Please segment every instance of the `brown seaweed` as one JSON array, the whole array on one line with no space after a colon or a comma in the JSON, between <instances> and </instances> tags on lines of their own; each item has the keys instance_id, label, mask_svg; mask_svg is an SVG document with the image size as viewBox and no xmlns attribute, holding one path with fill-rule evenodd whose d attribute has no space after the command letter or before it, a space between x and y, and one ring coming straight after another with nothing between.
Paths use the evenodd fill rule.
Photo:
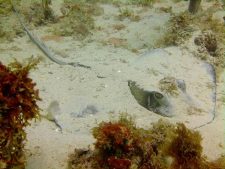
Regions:
<instances>
[{"instance_id":1,"label":"brown seaweed","mask_svg":"<svg viewBox=\"0 0 225 169\"><path fill-rule=\"evenodd\" d=\"M80 150L76 149L74 154L70 156L69 164L70 168L77 169L85 168L90 169L179 169L221 169L225 167L225 158L221 156L220 158L215 161L211 162L202 154L202 148L201 144L202 138L199 132L191 130L185 127L185 125L181 123L175 125L163 120L153 123L152 127L148 129L138 128L131 117L123 113L117 121L103 122L93 129L93 135L96 140L94 149Z\"/></svg>"},{"instance_id":2,"label":"brown seaweed","mask_svg":"<svg viewBox=\"0 0 225 169\"><path fill-rule=\"evenodd\" d=\"M30 124L29 120L39 117L39 110L38 106L36 102L40 99L38 95L38 90L34 89L36 84L28 76L29 71L36 66L39 60L30 60L28 64L24 66L16 61L8 66L8 67L0 63L0 168L14 168L12 167L24 168L25 162L23 151L24 145L24 141L26 138L25 127Z\"/></svg>"}]
</instances>

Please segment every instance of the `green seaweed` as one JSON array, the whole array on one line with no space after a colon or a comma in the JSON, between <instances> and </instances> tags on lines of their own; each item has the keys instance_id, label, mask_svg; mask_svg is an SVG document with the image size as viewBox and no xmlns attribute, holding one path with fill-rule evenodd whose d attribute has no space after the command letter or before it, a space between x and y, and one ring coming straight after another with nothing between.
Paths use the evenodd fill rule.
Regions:
<instances>
[{"instance_id":1,"label":"green seaweed","mask_svg":"<svg viewBox=\"0 0 225 169\"><path fill-rule=\"evenodd\" d=\"M66 0L62 9L63 17L61 17L60 21L55 27L52 31L56 34L58 35L67 36L72 36L80 40L86 39L85 38L89 35L91 35L91 31L95 29L95 25L93 17L95 15L101 15L103 12L102 8L101 8L95 4L81 2L69 1L67 0L67 2Z\"/></svg>"},{"instance_id":2,"label":"green seaweed","mask_svg":"<svg viewBox=\"0 0 225 169\"><path fill-rule=\"evenodd\" d=\"M140 20L140 16L135 14L134 11L126 7L127 8L120 8L119 11L119 15L118 16L119 20L124 20L126 18L130 19L132 21L139 21Z\"/></svg>"}]
</instances>

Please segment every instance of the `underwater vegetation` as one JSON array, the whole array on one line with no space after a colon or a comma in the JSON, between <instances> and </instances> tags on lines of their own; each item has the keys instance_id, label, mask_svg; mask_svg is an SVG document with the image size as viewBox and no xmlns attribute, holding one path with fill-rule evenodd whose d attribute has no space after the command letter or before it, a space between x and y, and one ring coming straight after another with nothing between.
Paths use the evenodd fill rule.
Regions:
<instances>
[{"instance_id":1,"label":"underwater vegetation","mask_svg":"<svg viewBox=\"0 0 225 169\"><path fill-rule=\"evenodd\" d=\"M214 56L217 54L215 53L218 47L217 43L217 39L215 34L209 31L204 31L204 32L194 39L195 44L202 47L204 49L201 49L207 51L210 55Z\"/></svg>"},{"instance_id":2,"label":"underwater vegetation","mask_svg":"<svg viewBox=\"0 0 225 169\"><path fill-rule=\"evenodd\" d=\"M12 9L12 5L10 0L0 0L0 41L6 41L4 40L11 41L14 37L23 35L23 31L20 27L20 25L21 24L17 23L16 18L13 14ZM20 2L20 0L15 0L14 4L15 3L17 6Z\"/></svg>"},{"instance_id":3,"label":"underwater vegetation","mask_svg":"<svg viewBox=\"0 0 225 169\"><path fill-rule=\"evenodd\" d=\"M10 1L0 0L0 8L1 6L0 10L0 14L3 15L7 15L11 10L11 6Z\"/></svg>"},{"instance_id":4,"label":"underwater vegetation","mask_svg":"<svg viewBox=\"0 0 225 169\"><path fill-rule=\"evenodd\" d=\"M174 46L172 45L176 46L185 42L185 40L186 40L191 37L193 30L190 24L192 22L193 18L192 14L191 16L186 10L186 12L182 12L178 14L173 14L166 27L166 32L162 38L160 38L156 44L156 47L159 47Z\"/></svg>"},{"instance_id":5,"label":"underwater vegetation","mask_svg":"<svg viewBox=\"0 0 225 169\"><path fill-rule=\"evenodd\" d=\"M123 4L129 4L138 5L151 7L156 1L157 3L157 0L129 0L125 1L121 0L85 0L81 1L83 0L77 0L79 1L86 2L90 2L94 3L98 2L103 3L109 3L113 4L117 6L120 6L121 2Z\"/></svg>"},{"instance_id":6,"label":"underwater vegetation","mask_svg":"<svg viewBox=\"0 0 225 169\"><path fill-rule=\"evenodd\" d=\"M0 16L6 16L12 13L12 5L10 0L0 0ZM20 0L14 0L15 5L16 4L18 4L22 1Z\"/></svg>"},{"instance_id":7,"label":"underwater vegetation","mask_svg":"<svg viewBox=\"0 0 225 169\"><path fill-rule=\"evenodd\" d=\"M185 127L185 125L180 123L175 125L163 120L153 123L152 128L146 129L136 127L134 120L125 114L121 114L119 121L101 122L97 127L93 128L93 135L96 140L94 144L94 149L89 148L87 149L76 149L74 153L70 157L69 164L69 168L76 169L88 168L97 169L207 169L223 169L225 166L225 160L223 156L213 162L209 162L206 157L203 156L201 142L202 138L198 131L191 130Z\"/></svg>"},{"instance_id":8,"label":"underwater vegetation","mask_svg":"<svg viewBox=\"0 0 225 169\"><path fill-rule=\"evenodd\" d=\"M25 127L30 124L29 120L38 118L39 114L39 109L36 102L40 99L38 94L38 90L35 89L35 84L32 79L28 77L29 71L35 67L40 60L30 60L25 66L16 61L8 66L6 66L0 63L0 168L3 169L8 168L12 168L16 167L20 169L23 169L25 164L24 152L23 150L24 146L24 142L26 139Z\"/></svg>"},{"instance_id":9,"label":"underwater vegetation","mask_svg":"<svg viewBox=\"0 0 225 169\"><path fill-rule=\"evenodd\" d=\"M97 4L80 2L65 0L63 7L61 9L61 13L62 11L63 15L60 19L60 23L58 23L55 27L53 31L55 34L65 36L72 36L76 38L81 40L85 38L89 35L91 34L91 29L92 31L95 27L93 16L97 16L102 14L104 12L102 8L100 8Z\"/></svg>"},{"instance_id":10,"label":"underwater vegetation","mask_svg":"<svg viewBox=\"0 0 225 169\"><path fill-rule=\"evenodd\" d=\"M57 20L50 6L51 1L47 0L34 1L31 3L25 3L24 1L18 0L13 0L13 2L14 8L18 9L19 12L24 19L24 23L28 23L34 26L47 25L45 24L51 23L55 23ZM12 41L16 36L20 36L24 35L23 29L22 29L18 19L13 12L12 4L10 0L3 0L5 1L0 1L0 30L1 40L5 41Z\"/></svg>"},{"instance_id":11,"label":"underwater vegetation","mask_svg":"<svg viewBox=\"0 0 225 169\"><path fill-rule=\"evenodd\" d=\"M214 13L222 9L221 4L216 3L207 9L206 10L202 10L193 15L187 11L176 14L172 14L171 18L168 22L167 27L165 33L163 37L159 39L155 46L158 47L175 46L183 44L192 37L193 32L199 30L202 32L200 36L195 38L195 44L201 47L196 54L197 57L210 63L215 66L218 75L225 66L224 46L225 40L225 30L224 23L213 17Z\"/></svg>"},{"instance_id":12,"label":"underwater vegetation","mask_svg":"<svg viewBox=\"0 0 225 169\"><path fill-rule=\"evenodd\" d=\"M118 16L119 20L124 20L126 18L130 19L132 21L139 21L140 20L140 16L135 14L134 11L128 8L120 8L119 11L119 15Z\"/></svg>"},{"instance_id":13,"label":"underwater vegetation","mask_svg":"<svg viewBox=\"0 0 225 169\"><path fill-rule=\"evenodd\" d=\"M218 76L223 69L224 69L225 65L225 54L224 56L225 48L224 46L225 42L225 28L224 23L220 22L218 19L214 19L213 16L213 12L214 14L215 10L219 10L216 6L212 6L211 8L201 14L202 13L198 14L201 15L199 22L200 22L199 26L201 30L201 35L194 40L198 40L200 36L200 47L197 42L195 44L199 46L196 56L203 60L204 60L214 65L218 74ZM197 19L196 17L196 21L197 23Z\"/></svg>"},{"instance_id":14,"label":"underwater vegetation","mask_svg":"<svg viewBox=\"0 0 225 169\"><path fill-rule=\"evenodd\" d=\"M130 0L131 3L136 5L149 6L151 7L156 1L157 3L157 0Z\"/></svg>"},{"instance_id":15,"label":"underwater vegetation","mask_svg":"<svg viewBox=\"0 0 225 169\"><path fill-rule=\"evenodd\" d=\"M176 80L176 78L172 77L168 77L170 76L166 77L160 80L159 83L159 89L163 92L169 95L176 96L179 94L178 87Z\"/></svg>"},{"instance_id":16,"label":"underwater vegetation","mask_svg":"<svg viewBox=\"0 0 225 169\"><path fill-rule=\"evenodd\" d=\"M28 3L24 5L21 4L20 11L20 12L24 17L25 22L27 22L35 26L45 25L49 23L53 23L57 22L57 17L55 16L53 11L50 5L51 5L51 1L49 0L43 0L36 2ZM25 3L24 1L23 3Z\"/></svg>"}]
</instances>

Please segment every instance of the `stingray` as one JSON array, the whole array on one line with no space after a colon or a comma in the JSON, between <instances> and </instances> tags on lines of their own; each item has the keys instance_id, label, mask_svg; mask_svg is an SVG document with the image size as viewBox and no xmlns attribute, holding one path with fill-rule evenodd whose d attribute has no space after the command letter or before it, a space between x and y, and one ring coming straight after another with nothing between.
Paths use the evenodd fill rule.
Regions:
<instances>
[{"instance_id":1,"label":"stingray","mask_svg":"<svg viewBox=\"0 0 225 169\"><path fill-rule=\"evenodd\" d=\"M171 105L167 97L162 94L162 93L155 91L148 91L143 89L139 86L138 86L136 82L129 80L128 83L128 85L132 94L138 103L142 106L147 109L163 116L169 117L173 116L172 106Z\"/></svg>"},{"instance_id":2,"label":"stingray","mask_svg":"<svg viewBox=\"0 0 225 169\"><path fill-rule=\"evenodd\" d=\"M205 113L206 111L211 118L207 120L202 119L206 122L197 125L193 128L199 128L211 123L215 119L216 105L216 75L215 70L212 64L202 61L200 61L192 56L185 56L179 48L168 48L167 50L163 49L157 49L150 52L146 53L134 62L134 67L143 74L140 78L135 77L134 79L128 80L128 84L130 91L137 103L146 109L159 115L172 118L177 116L178 114L183 113L184 109L180 108L176 111L176 106L181 103L189 107L194 107L197 111L197 109L201 110L204 100L206 107ZM165 92L160 90L157 84L158 81L168 75L176 77L175 82L178 92L178 96L172 96ZM194 83L199 90L201 90L200 86L202 86L202 91L209 95L207 95L207 99L203 97L204 98L196 98L195 95L200 95L202 93L193 93L198 91L187 90L187 87L196 89L188 83L192 81L192 85ZM146 72L154 68L155 75L149 76ZM140 83L147 87L147 89L140 86ZM194 119L193 116L187 115L187 118L191 118ZM210 83L210 89L207 88L208 83ZM198 117L206 116L206 113ZM185 61L181 58L187 60L186 63L182 63ZM208 89L204 91L203 88ZM176 71L176 69L182 71ZM183 75L184 79L181 79ZM181 67L178 69L179 65ZM147 83L148 85L144 84ZM185 84L187 83L190 85Z\"/></svg>"}]
</instances>

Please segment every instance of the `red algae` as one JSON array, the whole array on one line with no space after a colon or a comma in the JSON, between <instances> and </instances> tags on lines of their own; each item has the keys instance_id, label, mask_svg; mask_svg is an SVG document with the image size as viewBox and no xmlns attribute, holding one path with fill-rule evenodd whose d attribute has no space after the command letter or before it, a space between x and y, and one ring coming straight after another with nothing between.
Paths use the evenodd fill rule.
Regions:
<instances>
[{"instance_id":1,"label":"red algae","mask_svg":"<svg viewBox=\"0 0 225 169\"><path fill-rule=\"evenodd\" d=\"M36 84L28 76L30 69L34 68L38 62L38 60L31 61L25 66L16 61L7 67L0 62L0 168L12 168L16 166L18 168L24 168L25 161L23 152L24 142L26 138L26 134L24 128L29 124L29 120L39 117L39 109L37 105L36 101L40 99L38 95L38 90L34 89Z\"/></svg>"},{"instance_id":2,"label":"red algae","mask_svg":"<svg viewBox=\"0 0 225 169\"><path fill-rule=\"evenodd\" d=\"M211 162L202 154L202 149L201 142L202 138L199 132L186 128L184 124L180 123L176 124L172 124L166 121L160 120L154 123L150 129L137 128L132 118L123 114L118 121L112 122L103 122L93 129L93 135L96 140L94 149L84 150L75 150L75 153L70 156L69 164L69 168L76 169L84 168L91 169L207 169L220 169L225 168L225 163L224 165L225 158L222 157L215 161ZM81 151L85 154L85 152L89 152L87 156L78 157Z\"/></svg>"}]
</instances>

